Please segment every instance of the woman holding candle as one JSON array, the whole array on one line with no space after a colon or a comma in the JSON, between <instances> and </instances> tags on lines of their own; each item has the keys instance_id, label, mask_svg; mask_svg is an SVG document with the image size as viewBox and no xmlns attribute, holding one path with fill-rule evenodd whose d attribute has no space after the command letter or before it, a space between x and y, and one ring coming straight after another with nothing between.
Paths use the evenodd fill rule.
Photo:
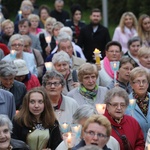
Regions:
<instances>
[{"instance_id":1,"label":"woman holding candle","mask_svg":"<svg viewBox=\"0 0 150 150\"><path fill-rule=\"evenodd\" d=\"M75 69L74 71L70 69L70 59L69 55L65 52L63 51L59 51L61 52L57 52L56 55L55 53L52 59L52 62L56 70L62 74L65 80L65 85L63 89L63 94L66 95L67 95L67 93L76 87L80 86L79 85L79 83L77 77L77 72Z\"/></svg>"},{"instance_id":2,"label":"woman holding candle","mask_svg":"<svg viewBox=\"0 0 150 150\"><path fill-rule=\"evenodd\" d=\"M72 116L78 107L78 106L77 102L73 99L67 96L64 96L62 93L63 89L65 85L65 83L63 75L58 72L54 70L49 71L51 72L47 71L43 77L42 84L46 90L48 94L50 100L55 111L55 113L59 122L61 123L65 122L67 123L71 123L72 121Z\"/></svg>"},{"instance_id":3,"label":"woman holding candle","mask_svg":"<svg viewBox=\"0 0 150 150\"><path fill-rule=\"evenodd\" d=\"M117 41L121 44L123 53L126 53L128 51L127 44L128 40L134 36L136 33L137 35L137 20L135 16L132 12L125 12L121 17L119 25L115 30L114 32L113 39L111 40L116 41Z\"/></svg>"},{"instance_id":4,"label":"woman holding candle","mask_svg":"<svg viewBox=\"0 0 150 150\"><path fill-rule=\"evenodd\" d=\"M146 139L147 134L149 127L150 129L150 93L146 90L148 90L149 83L150 81L149 74L145 69L140 67L135 67L130 73L130 84L133 90L133 91L129 96L130 99L136 99L136 103L135 108L131 111L133 111L133 115L132 114L129 108L126 113L133 116L135 118L139 123L142 129L144 135L145 141Z\"/></svg>"},{"instance_id":5,"label":"woman holding candle","mask_svg":"<svg viewBox=\"0 0 150 150\"><path fill-rule=\"evenodd\" d=\"M134 62L131 58L127 57L122 57L120 60L119 69L117 73L118 73L118 77L116 81L117 81L115 85L114 81L113 79L107 87L109 89L111 89L115 87L116 86L118 86L126 90L126 92L130 94L132 91L131 85L130 85L129 81L130 75L130 71L135 67L135 63Z\"/></svg>"},{"instance_id":6,"label":"woman holding candle","mask_svg":"<svg viewBox=\"0 0 150 150\"><path fill-rule=\"evenodd\" d=\"M115 74L113 70L112 69L110 61L111 62L116 62L113 64L116 64L115 66L119 66L117 65L118 61L121 59L122 53L122 48L120 43L116 41L110 41L112 42L108 42L105 49L106 56L104 58L101 62L101 70L99 72L99 85L102 86L107 87L110 82L114 79L115 81L114 76Z\"/></svg>"},{"instance_id":7,"label":"woman holding candle","mask_svg":"<svg viewBox=\"0 0 150 150\"><path fill-rule=\"evenodd\" d=\"M112 128L112 132L111 135L119 142L120 146L120 150L137 150L135 149L144 150L145 145L144 138L141 128L139 124L134 118L124 114L129 103L129 99L128 95L125 90L119 87L116 87L108 91L105 97L106 108L105 115L111 123Z\"/></svg>"},{"instance_id":8,"label":"woman holding candle","mask_svg":"<svg viewBox=\"0 0 150 150\"><path fill-rule=\"evenodd\" d=\"M96 82L98 75L97 67L94 64L86 63L82 65L81 65L78 71L78 79L80 83L80 86L75 88L76 89L71 90L67 95L75 99L79 105L88 104L93 106L98 103L103 103L105 94L106 94L107 90L107 88L98 86L96 83Z\"/></svg>"},{"instance_id":9,"label":"woman holding candle","mask_svg":"<svg viewBox=\"0 0 150 150\"><path fill-rule=\"evenodd\" d=\"M16 115L14 118L13 122L14 128L13 127L12 137L16 139L22 140L28 144L31 150L35 150L35 149L39 150L49 148L52 150L56 150L55 149L62 140L59 128L59 125L55 117L52 106L49 100L47 93L42 86L38 88L35 88L29 91L24 98L23 104L21 109Z\"/></svg>"}]
</instances>

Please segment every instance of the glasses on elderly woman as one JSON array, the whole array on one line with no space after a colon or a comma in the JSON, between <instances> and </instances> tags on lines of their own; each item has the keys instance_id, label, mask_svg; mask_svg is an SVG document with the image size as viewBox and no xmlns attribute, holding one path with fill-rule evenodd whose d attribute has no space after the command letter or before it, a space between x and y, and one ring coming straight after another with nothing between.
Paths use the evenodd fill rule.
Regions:
<instances>
[{"instance_id":1,"label":"glasses on elderly woman","mask_svg":"<svg viewBox=\"0 0 150 150\"><path fill-rule=\"evenodd\" d=\"M107 103L116 109L117 108L120 106L121 108L125 108L127 105L124 103Z\"/></svg>"},{"instance_id":2,"label":"glasses on elderly woman","mask_svg":"<svg viewBox=\"0 0 150 150\"><path fill-rule=\"evenodd\" d=\"M15 47L22 47L24 45L22 44L13 44L10 46Z\"/></svg>"},{"instance_id":3,"label":"glasses on elderly woman","mask_svg":"<svg viewBox=\"0 0 150 150\"><path fill-rule=\"evenodd\" d=\"M143 81L137 80L132 82L134 83L132 84L142 85L140 84L144 85L148 83L148 81L146 80L141 80Z\"/></svg>"},{"instance_id":4,"label":"glasses on elderly woman","mask_svg":"<svg viewBox=\"0 0 150 150\"><path fill-rule=\"evenodd\" d=\"M48 82L47 81L46 86L51 87L52 87L53 84L55 87L57 87L62 83L60 82L52 82L54 83L50 82Z\"/></svg>"},{"instance_id":5,"label":"glasses on elderly woman","mask_svg":"<svg viewBox=\"0 0 150 150\"><path fill-rule=\"evenodd\" d=\"M85 131L86 134L92 138L96 135L98 139L103 138L107 138L108 136L101 133L96 133L93 131Z\"/></svg>"}]
</instances>

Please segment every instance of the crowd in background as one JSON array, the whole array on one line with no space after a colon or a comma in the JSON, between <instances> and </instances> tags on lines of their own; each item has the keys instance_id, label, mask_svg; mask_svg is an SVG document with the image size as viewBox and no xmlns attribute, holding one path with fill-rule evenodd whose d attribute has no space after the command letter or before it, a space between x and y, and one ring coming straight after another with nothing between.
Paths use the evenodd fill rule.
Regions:
<instances>
[{"instance_id":1,"label":"crowd in background","mask_svg":"<svg viewBox=\"0 0 150 150\"><path fill-rule=\"evenodd\" d=\"M150 43L150 16L142 13L138 19L132 12L124 12L121 17L119 25L115 28L112 40L108 29L101 24L102 16L100 8L93 8L89 17L90 23L82 22L82 7L78 4L73 4L70 8L71 15L64 7L65 4L63 0L55 0L53 10L46 5L36 6L36 0L23 0L14 21L8 18L9 10L0 4L0 149L44 150L48 149L53 150L67 150L62 134L60 125L64 123L73 124L80 124L82 127L82 132L79 140L74 145L73 150L81 149L82 150L94 149L113 150L143 150L150 146ZM106 109L104 114L99 114L96 108L96 104L106 104ZM131 111L130 99L136 99L134 108ZM97 57L94 53L95 49L101 50ZM112 68L112 62L116 70L116 65L118 65L117 71Z\"/></svg>"}]
</instances>

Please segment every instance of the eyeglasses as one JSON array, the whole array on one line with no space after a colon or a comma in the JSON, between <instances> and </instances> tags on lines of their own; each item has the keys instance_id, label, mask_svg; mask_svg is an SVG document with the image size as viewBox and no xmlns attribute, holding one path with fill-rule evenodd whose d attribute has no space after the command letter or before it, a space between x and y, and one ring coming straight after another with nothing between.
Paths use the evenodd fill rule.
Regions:
<instances>
[{"instance_id":1,"label":"eyeglasses","mask_svg":"<svg viewBox=\"0 0 150 150\"><path fill-rule=\"evenodd\" d=\"M101 133L96 133L93 131L85 131L86 135L87 133L92 139L96 134L98 139L103 138L107 138L108 136Z\"/></svg>"},{"instance_id":2,"label":"eyeglasses","mask_svg":"<svg viewBox=\"0 0 150 150\"><path fill-rule=\"evenodd\" d=\"M144 85L148 83L148 81L146 80L141 80L143 81L138 80L137 81L133 81L133 84L142 85L140 84Z\"/></svg>"},{"instance_id":3,"label":"eyeglasses","mask_svg":"<svg viewBox=\"0 0 150 150\"><path fill-rule=\"evenodd\" d=\"M125 108L127 105L124 103L119 103L121 104L117 103L107 103L116 109L119 105L121 108Z\"/></svg>"},{"instance_id":4,"label":"eyeglasses","mask_svg":"<svg viewBox=\"0 0 150 150\"><path fill-rule=\"evenodd\" d=\"M57 87L62 83L60 82L55 82L51 83L53 82L49 82L45 84L47 85L46 86L52 87L50 86L55 85L53 86Z\"/></svg>"},{"instance_id":5,"label":"eyeglasses","mask_svg":"<svg viewBox=\"0 0 150 150\"><path fill-rule=\"evenodd\" d=\"M20 44L13 44L10 46L15 47L22 47L24 45Z\"/></svg>"}]
</instances>

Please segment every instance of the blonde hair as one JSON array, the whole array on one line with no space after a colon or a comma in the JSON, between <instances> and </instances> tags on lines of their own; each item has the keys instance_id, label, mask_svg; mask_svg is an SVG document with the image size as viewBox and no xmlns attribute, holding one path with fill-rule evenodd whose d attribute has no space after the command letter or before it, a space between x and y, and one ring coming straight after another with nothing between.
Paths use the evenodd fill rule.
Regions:
<instances>
[{"instance_id":1,"label":"blonde hair","mask_svg":"<svg viewBox=\"0 0 150 150\"><path fill-rule=\"evenodd\" d=\"M125 22L124 24L125 18L126 16L130 16L132 18L133 22L133 28L137 29L137 20L135 16L132 12L124 12L126 13L122 13L124 14L122 15L120 20L119 27L120 27L122 32L124 33L124 32Z\"/></svg>"},{"instance_id":2,"label":"blonde hair","mask_svg":"<svg viewBox=\"0 0 150 150\"><path fill-rule=\"evenodd\" d=\"M28 16L28 20L31 21L33 19L35 19L39 21L40 20L38 15L34 14L31 14Z\"/></svg>"},{"instance_id":3,"label":"blonde hair","mask_svg":"<svg viewBox=\"0 0 150 150\"><path fill-rule=\"evenodd\" d=\"M103 115L99 115L95 114L96 115L93 115L87 119L85 123L84 122L83 131L87 131L86 130L88 127L90 123L96 123L100 125L105 127L107 131L106 132L107 136L110 137L112 128L111 129L111 124L109 120L104 116Z\"/></svg>"},{"instance_id":4,"label":"blonde hair","mask_svg":"<svg viewBox=\"0 0 150 150\"><path fill-rule=\"evenodd\" d=\"M45 22L45 26L46 28L47 24L52 24L53 27L53 24L57 22L57 20L56 19L52 17L48 17Z\"/></svg>"},{"instance_id":5,"label":"blonde hair","mask_svg":"<svg viewBox=\"0 0 150 150\"><path fill-rule=\"evenodd\" d=\"M150 32L145 32L143 28L143 20L147 18L150 18L150 16L146 14L142 14L139 18L138 23L138 35L141 39L142 41L146 39L146 37L147 34L149 35L148 37L147 35L148 38L149 37L149 40L150 38Z\"/></svg>"},{"instance_id":6,"label":"blonde hair","mask_svg":"<svg viewBox=\"0 0 150 150\"><path fill-rule=\"evenodd\" d=\"M138 58L140 58L145 55L150 55L150 47L143 46L139 49L138 54Z\"/></svg>"},{"instance_id":7,"label":"blonde hair","mask_svg":"<svg viewBox=\"0 0 150 150\"><path fill-rule=\"evenodd\" d=\"M83 77L84 75L95 74L97 78L98 76L98 72L97 68L94 64L87 63L83 64L82 64L79 69L78 72L78 78L81 83L83 81Z\"/></svg>"},{"instance_id":8,"label":"blonde hair","mask_svg":"<svg viewBox=\"0 0 150 150\"><path fill-rule=\"evenodd\" d=\"M2 30L4 30L5 26L9 24L11 24L14 29L14 23L9 19L7 19L3 21L2 24Z\"/></svg>"}]
</instances>

